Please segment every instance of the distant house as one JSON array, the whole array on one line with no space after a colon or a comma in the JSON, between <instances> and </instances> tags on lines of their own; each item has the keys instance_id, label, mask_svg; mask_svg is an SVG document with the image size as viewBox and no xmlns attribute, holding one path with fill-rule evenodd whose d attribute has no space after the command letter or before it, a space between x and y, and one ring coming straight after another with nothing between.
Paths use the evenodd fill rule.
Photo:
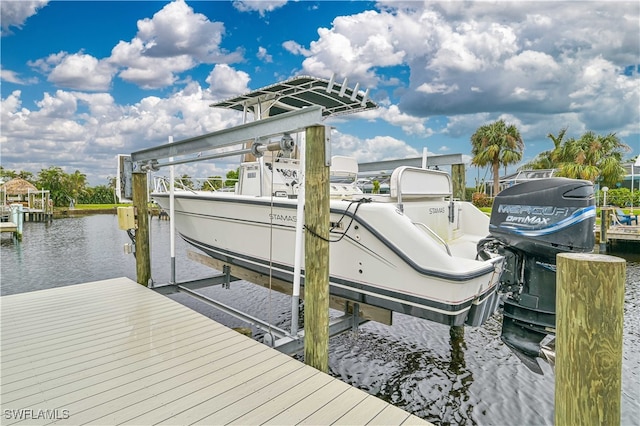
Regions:
<instances>
[{"instance_id":1,"label":"distant house","mask_svg":"<svg viewBox=\"0 0 640 426\"><path fill-rule=\"evenodd\" d=\"M620 182L620 187L625 188L631 189L632 183L635 190L640 190L640 155L634 165L633 161L622 165L625 169L625 176L622 182Z\"/></svg>"}]
</instances>

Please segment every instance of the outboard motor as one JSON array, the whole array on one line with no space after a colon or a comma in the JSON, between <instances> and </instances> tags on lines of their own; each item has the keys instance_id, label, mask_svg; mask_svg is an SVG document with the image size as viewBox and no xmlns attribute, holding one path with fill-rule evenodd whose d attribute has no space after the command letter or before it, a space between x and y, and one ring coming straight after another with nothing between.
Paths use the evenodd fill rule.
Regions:
<instances>
[{"instance_id":1,"label":"outboard motor","mask_svg":"<svg viewBox=\"0 0 640 426\"><path fill-rule=\"evenodd\" d=\"M547 178L520 183L504 190L495 197L490 220L490 235L478 243L478 254L480 258L487 259L497 254L505 257L504 269L501 276L499 292L506 294L503 309L503 322L501 338L532 371L542 372L535 358L541 355L541 343L547 335L555 335L556 267L556 254L563 252L591 252L595 243L594 228L596 215L593 184L588 181L564 178Z\"/></svg>"}]
</instances>

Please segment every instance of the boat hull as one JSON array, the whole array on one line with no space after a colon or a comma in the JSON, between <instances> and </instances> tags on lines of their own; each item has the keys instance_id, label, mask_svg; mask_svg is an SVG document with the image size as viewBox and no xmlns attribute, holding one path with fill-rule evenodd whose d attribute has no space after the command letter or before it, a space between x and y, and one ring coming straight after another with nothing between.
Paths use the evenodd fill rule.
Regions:
<instances>
[{"instance_id":1,"label":"boat hull","mask_svg":"<svg viewBox=\"0 0 640 426\"><path fill-rule=\"evenodd\" d=\"M392 203L368 203L355 207L352 201L331 200L331 222L340 225L330 233L330 294L357 302L449 325L480 325L495 312L498 304L497 281L499 274L496 262L483 262L452 257L432 238L419 231L411 220L395 208ZM296 200L237 196L233 194L180 193L175 195L175 226L184 240L208 255L225 263L292 282L295 240ZM154 194L153 198L164 209L169 209L169 194ZM304 267L300 283L304 286Z\"/></svg>"}]
</instances>

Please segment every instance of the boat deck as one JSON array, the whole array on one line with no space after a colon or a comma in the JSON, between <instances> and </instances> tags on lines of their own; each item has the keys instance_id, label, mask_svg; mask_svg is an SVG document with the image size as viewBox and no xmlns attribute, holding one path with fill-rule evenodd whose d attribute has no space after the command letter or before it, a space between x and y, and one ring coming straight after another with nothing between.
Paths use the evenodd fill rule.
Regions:
<instances>
[{"instance_id":1,"label":"boat deck","mask_svg":"<svg viewBox=\"0 0 640 426\"><path fill-rule=\"evenodd\" d=\"M157 424L387 424L429 424L423 420L383 401L234 331L170 299L125 278L107 280L1 297L1 394L2 424Z\"/></svg>"}]
</instances>

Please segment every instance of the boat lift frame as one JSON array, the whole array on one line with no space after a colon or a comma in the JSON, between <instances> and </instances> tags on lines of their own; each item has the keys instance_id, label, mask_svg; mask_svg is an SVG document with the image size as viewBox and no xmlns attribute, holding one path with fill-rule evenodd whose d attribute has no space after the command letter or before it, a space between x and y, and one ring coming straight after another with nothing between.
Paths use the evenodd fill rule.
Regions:
<instances>
[{"instance_id":1,"label":"boat lift frame","mask_svg":"<svg viewBox=\"0 0 640 426\"><path fill-rule=\"evenodd\" d=\"M208 134L179 141L166 144L132 153L130 158L125 158L119 163L124 169L120 174L123 181L119 182L125 198L132 198L132 193L128 192L133 186L126 179L131 179L132 173L147 173L158 170L162 167L236 155L249 152L259 156L264 152L293 148L292 139L287 136L322 122L322 107L314 106L284 113ZM268 333L265 337L265 343L285 353L294 354L304 350L304 331L299 332L297 328L300 285L294 281L292 307L292 330L288 332L244 312L203 295L195 290L214 285L229 287L231 282L240 279L231 275L229 266L224 266L221 274L199 280L180 282L175 282L175 255L172 248L172 278L170 283L151 286L156 291L165 295L180 292L184 293L217 309L244 321ZM344 316L330 320L329 329L329 336L333 336L349 330L357 331L359 325L367 321L360 316L359 304L346 302ZM202 156L202 152L246 143L248 140L253 142L252 147L233 150ZM285 135L281 143L266 144L263 142L279 135ZM296 238L296 251L301 250L300 246L302 238ZM171 204L173 207L173 180L170 189ZM200 154L195 157L185 157L196 153ZM172 220L171 233L175 234ZM304 202L304 198L298 200L299 204ZM170 212L170 216L174 218L174 212ZM351 306L352 312L348 313Z\"/></svg>"}]
</instances>

